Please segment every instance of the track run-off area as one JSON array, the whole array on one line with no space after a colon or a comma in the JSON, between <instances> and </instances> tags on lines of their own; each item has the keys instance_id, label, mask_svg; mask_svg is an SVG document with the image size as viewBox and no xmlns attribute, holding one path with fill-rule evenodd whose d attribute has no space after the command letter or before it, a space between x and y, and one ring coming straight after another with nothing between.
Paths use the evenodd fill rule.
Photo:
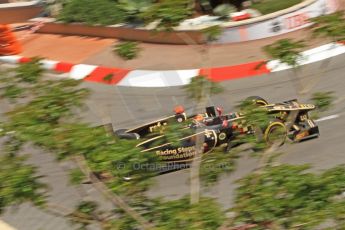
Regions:
<instances>
[{"instance_id":1,"label":"track run-off area","mask_svg":"<svg viewBox=\"0 0 345 230\"><path fill-rule=\"evenodd\" d=\"M278 159L280 163L301 164L311 164L312 170L317 171L345 163L345 54L304 66L298 68L296 76L292 70L286 70L259 76L228 81L220 83L225 89L223 93L209 98L208 105L214 105L222 107L225 112L231 112L239 101L254 95L260 96L271 102L279 102L297 98L301 102L307 102L313 93L333 91L336 98L334 106L317 120L321 134L320 138L298 143L287 143L279 149L282 154ZM82 82L82 86L90 89L92 93L86 103L86 108L81 114L84 119L94 125L113 123L114 129L127 128L152 120L172 114L175 105L182 105L186 108L187 112L193 108L193 101L189 99L182 87L142 88L115 86L86 82ZM48 176L43 180L52 186L49 199L71 208L79 199L74 188L68 187L68 179L66 169L69 163L56 163L53 157L48 154L43 154L41 150L36 150L40 153L34 155L30 162L39 166L41 173ZM18 229L39 229L36 223L42 220L42 227L50 225L57 229L75 229L64 220L49 214L43 214L42 211L30 205L21 205L17 212L8 211L1 217L5 222ZM256 167L258 160L245 151L238 161L236 171L229 175L222 176L219 182L211 188L203 189L203 193L217 198L224 208L231 207L234 190L236 186L235 181L249 173ZM189 170L183 170L158 176L155 184L147 194L152 197L162 196L166 199L175 199L189 194ZM106 208L110 208L97 192L93 190L91 186L85 185L89 190L92 197L96 197ZM298 91L304 93L298 95Z\"/></svg>"}]
</instances>

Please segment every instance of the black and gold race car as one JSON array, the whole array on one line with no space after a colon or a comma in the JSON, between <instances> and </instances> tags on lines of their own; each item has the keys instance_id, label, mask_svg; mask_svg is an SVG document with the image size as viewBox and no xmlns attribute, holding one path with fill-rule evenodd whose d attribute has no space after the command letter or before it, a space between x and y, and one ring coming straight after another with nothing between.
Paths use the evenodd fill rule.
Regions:
<instances>
[{"instance_id":1,"label":"black and gold race car","mask_svg":"<svg viewBox=\"0 0 345 230\"><path fill-rule=\"evenodd\" d=\"M204 153L210 152L216 147L222 146L228 152L232 146L234 141L239 134L250 135L254 135L258 130L247 125L245 121L246 114L235 112L224 114L222 110L213 106L207 107L205 113L199 114L187 115L182 106L175 107L175 114L134 128L116 130L115 135L120 138L127 139L137 139L141 141L138 145L145 152L149 151L153 152L163 160L169 162L187 162L192 160L196 153L195 146L198 135L202 135ZM264 139L269 145L274 144L283 145L288 138L296 142L319 136L319 131L318 127L310 117L308 113L316 107L311 104L301 104L294 100L287 101L280 103L270 104L262 98L257 96L253 96L246 99L266 110L271 122L261 130ZM181 124L178 132L185 133L179 140L178 146L169 142L169 138L164 133L164 127L175 123ZM188 130L191 132L184 132Z\"/></svg>"}]
</instances>

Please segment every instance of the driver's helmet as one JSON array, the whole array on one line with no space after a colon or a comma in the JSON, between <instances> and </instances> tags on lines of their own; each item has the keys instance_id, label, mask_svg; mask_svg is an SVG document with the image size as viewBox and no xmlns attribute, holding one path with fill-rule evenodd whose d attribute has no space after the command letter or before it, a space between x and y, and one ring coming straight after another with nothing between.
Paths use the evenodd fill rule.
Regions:
<instances>
[{"instance_id":1,"label":"driver's helmet","mask_svg":"<svg viewBox=\"0 0 345 230\"><path fill-rule=\"evenodd\" d=\"M193 119L193 123L198 126L202 126L204 124L205 118L203 114L200 114L196 115Z\"/></svg>"}]
</instances>

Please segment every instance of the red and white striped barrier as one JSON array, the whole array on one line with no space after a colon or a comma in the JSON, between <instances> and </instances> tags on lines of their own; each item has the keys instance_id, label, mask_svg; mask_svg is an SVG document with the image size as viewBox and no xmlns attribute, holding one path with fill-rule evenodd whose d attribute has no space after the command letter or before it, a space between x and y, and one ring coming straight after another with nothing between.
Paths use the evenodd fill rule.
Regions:
<instances>
[{"instance_id":1,"label":"red and white striped barrier","mask_svg":"<svg viewBox=\"0 0 345 230\"><path fill-rule=\"evenodd\" d=\"M268 61L263 60L254 62L231 66L210 68L183 70L168 70L164 71L144 70L133 70L118 68L81 64L73 64L60 61L46 60L42 60L41 63L44 69L60 73L67 73L68 77L73 79L106 84L133 87L166 87L179 86L188 84L193 77L200 75L207 75L212 81L219 82L243 78L258 76L288 69L292 67L280 62L276 60ZM304 65L319 61L339 55L345 54L345 44L339 43L331 43L305 51L302 54L298 65ZM23 57L16 55L11 56L0 56L0 62L15 64L24 63L30 61L30 58Z\"/></svg>"}]
</instances>

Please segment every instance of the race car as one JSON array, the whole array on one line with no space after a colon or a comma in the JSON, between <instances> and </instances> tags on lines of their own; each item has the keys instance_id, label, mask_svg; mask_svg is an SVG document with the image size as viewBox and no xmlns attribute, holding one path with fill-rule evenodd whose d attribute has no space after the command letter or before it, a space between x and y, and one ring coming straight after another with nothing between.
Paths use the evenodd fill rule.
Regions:
<instances>
[{"instance_id":1,"label":"race car","mask_svg":"<svg viewBox=\"0 0 345 230\"><path fill-rule=\"evenodd\" d=\"M143 140L136 146L141 148L143 152L153 152L164 161L169 162L188 162L192 160L196 153L196 141L199 137L203 139L202 153L209 153L216 147L222 146L225 151L229 151L234 145L236 138L240 135L255 135L261 132L265 141L270 145L276 144L283 145L288 137L293 141L298 142L310 138L319 137L319 128L309 116L308 112L316 108L311 104L301 104L294 100L287 101L280 103L270 104L262 98L257 96L253 96L246 99L255 105L267 111L270 121L267 126L259 130L255 127L248 126L245 121L246 115L239 112L235 112L224 114L221 108L213 106L207 107L205 113L197 114L187 115L183 107L179 106L175 108L175 114L131 129L121 129L115 131L115 135L120 138L127 139L134 139ZM179 140L179 145L172 144L164 131L164 127L176 123L181 124L176 132L186 133ZM186 130L191 132L185 132Z\"/></svg>"},{"instance_id":2,"label":"race car","mask_svg":"<svg viewBox=\"0 0 345 230\"><path fill-rule=\"evenodd\" d=\"M267 113L273 115L274 119L266 129L265 132L265 140L270 143L270 133L275 129L273 128L281 127L284 129L286 134L284 140L288 137L293 141L298 142L309 139L319 137L320 133L318 127L313 120L309 115L309 112L315 109L315 105L311 104L304 104L298 103L297 99L287 101L280 103L270 104L264 99L260 97L256 96L253 96L246 99L250 100L257 105L267 110ZM285 142L281 142L282 145Z\"/></svg>"}]
</instances>

